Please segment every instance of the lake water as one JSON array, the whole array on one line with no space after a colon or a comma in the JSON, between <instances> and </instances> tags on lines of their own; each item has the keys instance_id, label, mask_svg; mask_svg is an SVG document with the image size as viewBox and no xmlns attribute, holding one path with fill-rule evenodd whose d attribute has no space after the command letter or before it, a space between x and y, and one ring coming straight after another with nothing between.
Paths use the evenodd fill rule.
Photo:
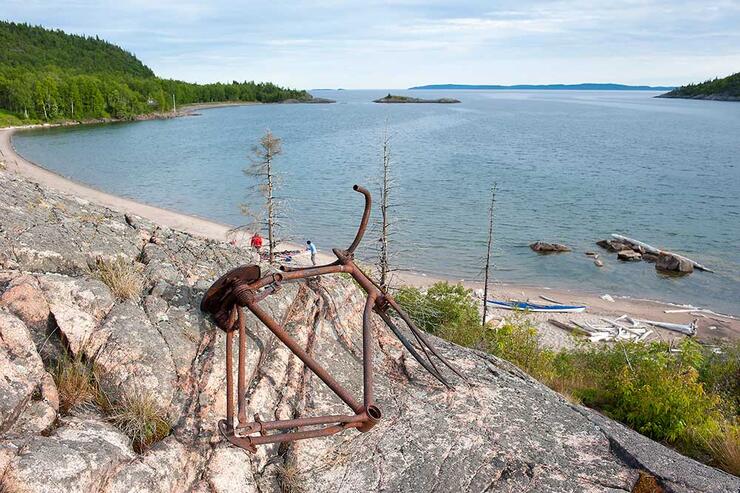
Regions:
<instances>
[{"instance_id":1,"label":"lake water","mask_svg":"<svg viewBox=\"0 0 740 493\"><path fill-rule=\"evenodd\" d=\"M392 197L398 222L393 244L396 265L407 269L438 273L465 279L480 278L485 247L489 188L498 182L495 224L495 278L499 280L691 303L729 312L740 313L740 103L654 99L652 92L539 91L392 91L424 97L457 97L461 105L383 105L370 102L389 91L314 91L314 95L338 100L332 105L265 105L210 109L195 117L17 133L13 140L20 153L43 166L114 194L236 225L244 222L239 204L259 205L249 194L250 179L243 174L251 147L268 127L283 140L283 151L275 165L284 176L280 196L287 200L287 231L294 240L312 239L321 249L349 245L361 212L361 197L350 189L354 183L366 184L378 196L384 129L390 134L395 187ZM651 263L619 263L612 254L600 252L607 266L597 269L583 251L600 249L593 242L617 232L686 255L716 270L715 274L698 272L682 278L659 275ZM573 253L545 256L536 255L526 245L537 240L562 242L574 248ZM377 234L367 235L361 255L370 259Z\"/></svg>"}]
</instances>

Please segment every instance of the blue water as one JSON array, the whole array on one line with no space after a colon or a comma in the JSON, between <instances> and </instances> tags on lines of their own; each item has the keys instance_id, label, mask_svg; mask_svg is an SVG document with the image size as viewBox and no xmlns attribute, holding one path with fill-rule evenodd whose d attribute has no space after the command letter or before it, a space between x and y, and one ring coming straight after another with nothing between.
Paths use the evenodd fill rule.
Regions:
<instances>
[{"instance_id":1,"label":"blue water","mask_svg":"<svg viewBox=\"0 0 740 493\"><path fill-rule=\"evenodd\" d=\"M377 193L382 156L381 143L386 127L391 139L396 227L393 243L396 266L468 279L479 278L485 248L488 189L498 182L495 228L495 278L499 280L692 303L734 313L740 312L740 103L654 99L652 92L534 91L414 91L420 97L456 97L464 102L456 105L382 105L369 102L389 91L315 91L315 95L337 99L333 105L267 105L210 109L195 117L17 133L14 142L21 154L57 172L118 195L236 225L244 222L239 205L246 201L254 208L260 205L249 191L251 180L242 173L252 146L267 128L283 139L283 153L275 164L284 176L280 196L286 200L287 232L294 240L312 239L322 249L349 244L361 211L361 199L350 187L361 182ZM659 275L651 263L619 263L612 254L601 252L606 266L599 270L582 252L598 249L593 242L617 232L684 254L717 270L715 274L698 272L682 278ZM562 242L575 248L572 253L539 257L526 246L539 239ZM371 259L377 234L367 236L361 255Z\"/></svg>"}]
</instances>

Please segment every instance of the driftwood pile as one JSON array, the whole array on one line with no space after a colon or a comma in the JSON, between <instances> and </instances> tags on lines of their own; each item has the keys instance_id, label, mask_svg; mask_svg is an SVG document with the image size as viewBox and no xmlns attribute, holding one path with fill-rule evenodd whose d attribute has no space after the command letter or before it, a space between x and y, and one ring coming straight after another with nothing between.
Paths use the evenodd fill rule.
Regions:
<instances>
[{"instance_id":1,"label":"driftwood pile","mask_svg":"<svg viewBox=\"0 0 740 493\"><path fill-rule=\"evenodd\" d=\"M602 324L571 320L571 325L552 319L548 320L552 325L569 331L587 336L590 342L624 341L641 342L645 341L655 332L650 327L656 327L681 333L692 337L696 332L696 320L690 324L679 324L647 320L634 319L626 315L622 316L612 320L604 318L601 319Z\"/></svg>"}]
</instances>

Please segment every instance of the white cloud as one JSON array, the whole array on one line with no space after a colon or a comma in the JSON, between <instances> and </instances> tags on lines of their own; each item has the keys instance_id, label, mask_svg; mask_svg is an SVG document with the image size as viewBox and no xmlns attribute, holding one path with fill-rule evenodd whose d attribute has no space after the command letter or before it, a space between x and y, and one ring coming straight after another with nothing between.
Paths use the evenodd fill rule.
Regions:
<instances>
[{"instance_id":1,"label":"white cloud","mask_svg":"<svg viewBox=\"0 0 740 493\"><path fill-rule=\"evenodd\" d=\"M268 80L299 87L396 87L439 82L480 83L538 83L604 81L635 83L677 84L740 70L736 46L740 45L740 2L729 0L646 0L598 1L576 0L492 1L370 1L273 2L138 0L124 2L3 0L2 17L81 33L97 34L134 52L161 76L200 81L243 79Z\"/></svg>"}]
</instances>

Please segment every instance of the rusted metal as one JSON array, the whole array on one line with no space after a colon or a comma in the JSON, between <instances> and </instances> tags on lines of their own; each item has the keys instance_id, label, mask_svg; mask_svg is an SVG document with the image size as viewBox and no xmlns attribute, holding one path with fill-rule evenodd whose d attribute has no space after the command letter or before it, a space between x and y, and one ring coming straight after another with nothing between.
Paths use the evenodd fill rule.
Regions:
<instances>
[{"instance_id":1,"label":"rusted metal","mask_svg":"<svg viewBox=\"0 0 740 493\"><path fill-rule=\"evenodd\" d=\"M347 250L332 249L338 260L326 265L298 268L281 266L279 271L262 276L258 265L245 265L229 271L212 285L202 299L201 310L210 313L218 326L226 332L226 367L227 417L219 422L219 430L230 443L254 453L257 445L292 441L330 435L353 428L366 433L383 417L381 411L374 403L373 385L371 317L373 312L377 313L410 353L427 371L448 388L453 388L435 363L435 359L440 361L458 376L465 379L461 372L438 353L395 300L354 263L354 251L360 243L367 228L372 204L371 194L365 188L356 185L352 188L364 196L365 206L357 234ZM260 302L277 291L283 283L347 272L367 294L363 315L363 398L361 404L337 381L275 320L259 306ZM257 416L249 422L246 415L246 365L247 341L243 306L249 310L353 411L354 415L334 415L270 421L263 421ZM238 348L236 410L237 423L235 424L233 362L234 334L238 334ZM393 310L409 329L415 344L399 329L388 311ZM280 433L267 433L276 430Z\"/></svg>"}]
</instances>

